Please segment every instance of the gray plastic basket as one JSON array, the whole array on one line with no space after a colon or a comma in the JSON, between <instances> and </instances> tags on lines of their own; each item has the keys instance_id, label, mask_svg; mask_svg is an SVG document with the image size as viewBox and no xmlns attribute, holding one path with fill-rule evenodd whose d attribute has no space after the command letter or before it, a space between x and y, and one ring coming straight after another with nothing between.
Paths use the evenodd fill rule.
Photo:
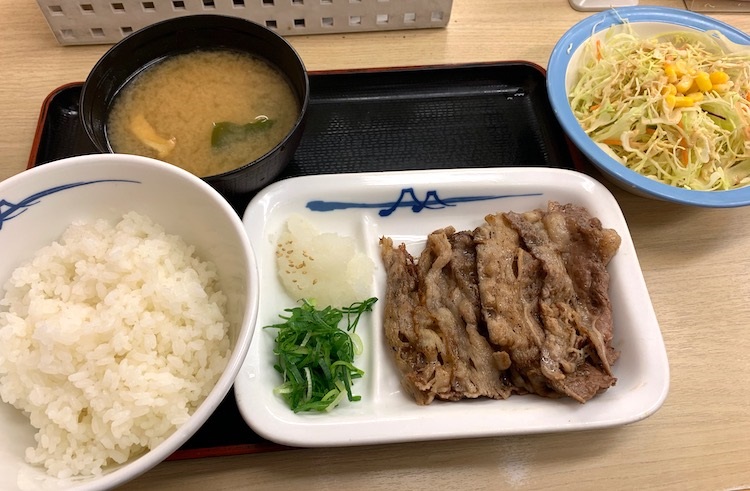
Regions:
<instances>
[{"instance_id":1,"label":"gray plastic basket","mask_svg":"<svg viewBox=\"0 0 750 491\"><path fill-rule=\"evenodd\" d=\"M105 44L115 43L134 31L156 22L179 16L195 14L208 14L229 15L244 18L266 26L283 36L351 32L446 27L449 20L453 0L36 0L58 42L62 45Z\"/></svg>"}]
</instances>

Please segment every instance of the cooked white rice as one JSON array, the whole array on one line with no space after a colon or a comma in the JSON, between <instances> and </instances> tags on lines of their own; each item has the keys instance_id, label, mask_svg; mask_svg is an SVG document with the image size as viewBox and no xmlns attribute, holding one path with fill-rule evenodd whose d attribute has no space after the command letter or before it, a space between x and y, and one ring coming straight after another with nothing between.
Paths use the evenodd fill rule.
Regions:
<instances>
[{"instance_id":1,"label":"cooked white rice","mask_svg":"<svg viewBox=\"0 0 750 491\"><path fill-rule=\"evenodd\" d=\"M227 363L230 349L224 310L226 298L218 288L218 278L214 266L197 258L193 248L144 216L131 211L116 226L104 220L72 224L58 241L40 250L31 261L17 268L5 285L5 296L0 302L0 397L29 415L31 423L37 429L36 446L26 450L27 462L44 466L49 474L60 478L101 473L104 466L122 462L157 445L184 423L217 381Z\"/></svg>"}]
</instances>

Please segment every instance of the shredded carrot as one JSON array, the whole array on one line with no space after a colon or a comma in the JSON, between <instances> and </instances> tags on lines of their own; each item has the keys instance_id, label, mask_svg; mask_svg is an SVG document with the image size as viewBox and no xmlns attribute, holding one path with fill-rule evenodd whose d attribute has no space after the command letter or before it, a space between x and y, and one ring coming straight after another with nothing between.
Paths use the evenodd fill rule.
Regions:
<instances>
[{"instance_id":1,"label":"shredded carrot","mask_svg":"<svg viewBox=\"0 0 750 491\"><path fill-rule=\"evenodd\" d=\"M592 112L600 108L602 106L599 104L594 104L589 108Z\"/></svg>"},{"instance_id":2,"label":"shredded carrot","mask_svg":"<svg viewBox=\"0 0 750 491\"><path fill-rule=\"evenodd\" d=\"M597 39L596 42L596 56L597 60L601 60L602 59L601 46L601 41Z\"/></svg>"},{"instance_id":3,"label":"shredded carrot","mask_svg":"<svg viewBox=\"0 0 750 491\"><path fill-rule=\"evenodd\" d=\"M680 152L679 159L680 163L683 167L687 167L689 162L689 154L688 143L687 138L683 135L677 143L677 147L680 148ZM684 125L682 119L676 125L684 132Z\"/></svg>"},{"instance_id":4,"label":"shredded carrot","mask_svg":"<svg viewBox=\"0 0 750 491\"><path fill-rule=\"evenodd\" d=\"M687 148L683 148L680 154L680 163L681 163L683 167L687 167L689 162L689 149Z\"/></svg>"}]
</instances>

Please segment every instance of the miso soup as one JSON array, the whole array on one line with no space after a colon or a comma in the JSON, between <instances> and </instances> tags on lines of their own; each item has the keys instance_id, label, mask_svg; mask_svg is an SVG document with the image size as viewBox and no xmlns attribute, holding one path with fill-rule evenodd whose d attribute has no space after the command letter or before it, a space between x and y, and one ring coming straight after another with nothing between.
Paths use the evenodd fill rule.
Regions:
<instances>
[{"instance_id":1,"label":"miso soup","mask_svg":"<svg viewBox=\"0 0 750 491\"><path fill-rule=\"evenodd\" d=\"M254 160L276 146L291 130L299 117L300 103L285 76L274 66L261 58L233 51L196 51L168 58L147 69L124 87L113 103L106 126L109 142L115 152L135 154L156 158L174 164L202 177L224 173Z\"/></svg>"}]
</instances>

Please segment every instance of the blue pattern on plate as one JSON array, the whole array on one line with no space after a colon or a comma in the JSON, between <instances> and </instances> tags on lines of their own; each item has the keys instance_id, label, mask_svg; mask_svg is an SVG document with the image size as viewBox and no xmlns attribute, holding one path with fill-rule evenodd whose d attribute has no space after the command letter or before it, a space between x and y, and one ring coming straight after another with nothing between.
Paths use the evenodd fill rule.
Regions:
<instances>
[{"instance_id":1,"label":"blue pattern on plate","mask_svg":"<svg viewBox=\"0 0 750 491\"><path fill-rule=\"evenodd\" d=\"M91 181L77 182L62 185L47 189L33 194L17 203L10 202L4 199L0 199L0 230L2 230L3 224L7 221L20 215L29 209L28 208L39 203L41 199L49 195L69 189L96 183L113 182L140 183L139 181L120 179L103 179Z\"/></svg>"},{"instance_id":2,"label":"blue pattern on plate","mask_svg":"<svg viewBox=\"0 0 750 491\"><path fill-rule=\"evenodd\" d=\"M380 208L378 214L383 217L389 216L399 208L410 207L413 213L418 213L426 209L433 210L456 206L460 203L501 199L515 197L538 196L543 193L532 193L478 196L463 196L444 198L439 197L437 190L428 190L423 201L418 198L413 188L402 188L396 201L388 202L364 203L316 200L308 202L306 206L312 211L324 212L356 208L367 209Z\"/></svg>"}]
</instances>

